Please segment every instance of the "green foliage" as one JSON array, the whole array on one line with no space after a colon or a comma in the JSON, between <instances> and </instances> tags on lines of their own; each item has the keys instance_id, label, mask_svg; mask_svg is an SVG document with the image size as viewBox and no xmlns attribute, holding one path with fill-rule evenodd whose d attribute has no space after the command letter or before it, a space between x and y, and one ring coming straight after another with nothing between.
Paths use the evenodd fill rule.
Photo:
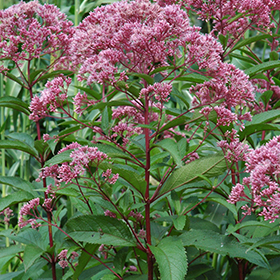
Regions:
<instances>
[{"instance_id":1,"label":"green foliage","mask_svg":"<svg viewBox=\"0 0 280 280\"><path fill-rule=\"evenodd\" d=\"M34 59L16 62L11 58L0 58L6 68L0 74L0 148L2 197L0 201L1 222L0 235L0 279L26 280L49 279L111 280L115 279L134 280L200 280L205 279L238 280L271 280L280 278L279 261L280 256L279 219L272 223L259 216L261 206L256 207L252 198L248 206L253 215L244 217L246 201L231 204L228 199L233 187L246 176L246 158L241 155L235 161L228 155L236 153L234 143L254 150L280 134L279 88L280 84L279 39L279 11L272 11L271 20L276 19L276 28L256 30L250 17L249 28L236 35L212 32L223 48L223 52L217 51L216 61L220 58L222 63L230 63L247 74L255 86L255 100L243 100L231 107L227 105L228 98L218 98L223 86L230 92L239 86L229 78L227 82L215 74L221 69L201 66L200 60L206 63L213 52L211 44L199 45L198 52L208 48L206 53L190 55L193 41L178 47L174 55L167 54L165 63L157 62L158 58L153 57L153 62L145 68L145 58L138 56L143 68L130 64L134 57L125 50L122 59L107 66L116 68L114 81L110 78L102 83L90 82L90 73L78 76L78 71L54 68L53 63L65 51L49 52L46 37L44 53ZM34 109L30 105L35 95L41 97L46 83L59 76L73 78L68 88L58 87L61 95L65 91L67 99L47 100L47 116L35 121L28 118ZM76 26L98 6L105 6L118 1L113 0L87 1L58 1L47 1L59 7ZM238 118L227 125L220 125L216 108L223 108ZM171 87L168 99L162 102L154 87L155 83ZM238 22L245 15L237 11L234 16L224 15L223 24ZM161 37L149 37L141 49L152 54L149 43L160 41ZM106 154L107 159L91 158L89 147ZM209 15L208 23L201 23L204 33L206 24L209 32L218 20ZM76 147L59 152L72 142L88 151L78 154ZM191 7L188 12L191 21L197 21L195 11L201 8ZM9 7L17 1L7 1L3 4L0 0L0 9ZM104 42L96 40L100 46L92 52L97 56L103 51L101 46ZM279 173L270 175L270 180L279 185ZM208 92L209 101L199 97L201 92ZM79 90L84 96L78 102L74 100ZM245 186L245 195L249 198L252 190ZM252 120L241 118L246 113L252 114ZM174 35L170 40L175 44L180 35ZM134 40L128 38L127 43L137 44L136 34ZM96 76L104 70L101 61ZM221 148L221 140L228 143L227 148ZM91 48L85 43L86 52L91 53ZM203 112L202 108L209 108L210 114ZM128 77L121 80L121 71ZM20 54L23 47L19 44L17 48ZM143 94L143 89L149 89L149 94ZM142 21L154 20L148 16ZM90 67L95 67L93 60ZM194 86L201 86L199 91Z\"/></svg>"}]
</instances>

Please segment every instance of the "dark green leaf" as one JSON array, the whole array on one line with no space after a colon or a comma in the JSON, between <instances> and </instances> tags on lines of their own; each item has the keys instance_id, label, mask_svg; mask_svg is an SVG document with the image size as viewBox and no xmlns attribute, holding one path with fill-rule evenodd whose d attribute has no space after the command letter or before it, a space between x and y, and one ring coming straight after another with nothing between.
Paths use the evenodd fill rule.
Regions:
<instances>
[{"instance_id":1,"label":"dark green leaf","mask_svg":"<svg viewBox=\"0 0 280 280\"><path fill-rule=\"evenodd\" d=\"M178 166L182 166L182 162L181 159L182 159L184 155L182 156L180 155L177 144L174 140L170 138L167 138L161 141L156 143L155 145L160 147L165 150L168 151L174 160L174 161Z\"/></svg>"},{"instance_id":2,"label":"dark green leaf","mask_svg":"<svg viewBox=\"0 0 280 280\"><path fill-rule=\"evenodd\" d=\"M11 149L20 150L29 154L35 157L37 157L37 151L33 148L24 142L17 140L0 140L0 148L5 149Z\"/></svg>"},{"instance_id":3,"label":"dark green leaf","mask_svg":"<svg viewBox=\"0 0 280 280\"><path fill-rule=\"evenodd\" d=\"M234 237L230 236L226 236L213 231L205 230L196 230L192 229L189 231L184 233L180 236L182 240L184 246L195 246L197 249L219 254L224 255L222 256L228 255L232 258L238 258L245 259L252 263L265 268L269 269L269 265L266 259L264 259L262 255L258 250L252 251L248 251L249 247L242 244L237 241Z\"/></svg>"},{"instance_id":4,"label":"dark green leaf","mask_svg":"<svg viewBox=\"0 0 280 280\"><path fill-rule=\"evenodd\" d=\"M279 57L278 53L276 51L272 51L269 53L270 61L278 61Z\"/></svg>"},{"instance_id":5,"label":"dark green leaf","mask_svg":"<svg viewBox=\"0 0 280 280\"><path fill-rule=\"evenodd\" d=\"M18 244L17 245L13 245L9 247L3 248L0 249L0 258L3 258L9 256L15 255L20 252L23 252L24 248L22 245Z\"/></svg>"},{"instance_id":6,"label":"dark green leaf","mask_svg":"<svg viewBox=\"0 0 280 280\"><path fill-rule=\"evenodd\" d=\"M261 64L251 67L243 72L251 77L252 77L256 74L260 72L263 72L270 69L274 69L278 67L280 67L280 62L278 61L267 61L269 62L264 62Z\"/></svg>"},{"instance_id":7,"label":"dark green leaf","mask_svg":"<svg viewBox=\"0 0 280 280\"><path fill-rule=\"evenodd\" d=\"M159 278L162 280L183 280L187 272L188 265L185 250L183 246L181 241L176 238L172 237L166 237L156 246L149 246L152 252L153 253L158 264L161 277Z\"/></svg>"},{"instance_id":8,"label":"dark green leaf","mask_svg":"<svg viewBox=\"0 0 280 280\"><path fill-rule=\"evenodd\" d=\"M73 74L73 72L68 70L56 70L58 71L53 71L49 73L43 75L36 81L39 81L55 77L60 75L61 74L66 75L64 76L68 76L72 74Z\"/></svg>"},{"instance_id":9,"label":"dark green leaf","mask_svg":"<svg viewBox=\"0 0 280 280\"><path fill-rule=\"evenodd\" d=\"M149 84L152 85L154 83L154 79L150 76L142 73L128 73L127 75L131 76L135 76L143 79Z\"/></svg>"},{"instance_id":10,"label":"dark green leaf","mask_svg":"<svg viewBox=\"0 0 280 280\"><path fill-rule=\"evenodd\" d=\"M19 189L30 193L35 195L36 193L34 190L34 186L29 182L24 180L24 179L18 177L12 176L0 176L0 183L2 184L11 186L17 189Z\"/></svg>"},{"instance_id":11,"label":"dark green leaf","mask_svg":"<svg viewBox=\"0 0 280 280\"><path fill-rule=\"evenodd\" d=\"M44 253L44 250L36 245L31 244L26 246L24 252L23 261L25 269L25 271L30 267L31 267L34 262Z\"/></svg>"},{"instance_id":12,"label":"dark green leaf","mask_svg":"<svg viewBox=\"0 0 280 280\"><path fill-rule=\"evenodd\" d=\"M134 239L129 229L125 223L119 220L106 216L83 215L75 218L71 219L67 222L67 231L72 238L77 241L81 241L94 244L103 244L117 246L135 246L136 244Z\"/></svg>"},{"instance_id":13,"label":"dark green leaf","mask_svg":"<svg viewBox=\"0 0 280 280\"><path fill-rule=\"evenodd\" d=\"M117 174L125 180L139 192L144 195L146 187L146 182L142 175L138 174L138 172L133 168L127 165L115 164L103 163L99 166L104 170L110 168L114 174Z\"/></svg>"},{"instance_id":14,"label":"dark green leaf","mask_svg":"<svg viewBox=\"0 0 280 280\"><path fill-rule=\"evenodd\" d=\"M87 253L83 251L82 252L79 258L78 264L75 268L75 271L73 275L73 280L77 280L82 272L83 272L88 263L91 259L92 257ZM84 249L91 254L94 255L97 250L99 247L99 245L93 244L86 244L86 245Z\"/></svg>"},{"instance_id":15,"label":"dark green leaf","mask_svg":"<svg viewBox=\"0 0 280 280\"><path fill-rule=\"evenodd\" d=\"M101 94L100 94L97 92L86 87L78 86L74 86L74 87L79 89L87 93L93 97L97 100L101 100L102 97Z\"/></svg>"},{"instance_id":16,"label":"dark green leaf","mask_svg":"<svg viewBox=\"0 0 280 280\"><path fill-rule=\"evenodd\" d=\"M10 79L17 83L21 86L24 87L24 85L21 79L17 78L16 76L9 72L5 72L5 75Z\"/></svg>"},{"instance_id":17,"label":"dark green leaf","mask_svg":"<svg viewBox=\"0 0 280 280\"><path fill-rule=\"evenodd\" d=\"M239 137L241 142L242 141L246 138L252 134L257 133L255 132L266 131L280 131L280 125L278 124L264 123L256 124L252 124L248 123L243 130L239 132Z\"/></svg>"},{"instance_id":18,"label":"dark green leaf","mask_svg":"<svg viewBox=\"0 0 280 280\"><path fill-rule=\"evenodd\" d=\"M180 168L176 169L166 181L160 191L160 195L177 188L185 184L196 181L203 180L197 175L203 175L209 178L218 176L222 174L226 170L227 166L223 154L218 153L216 154L207 156L207 157L200 158L192 162L191 162Z\"/></svg>"},{"instance_id":19,"label":"dark green leaf","mask_svg":"<svg viewBox=\"0 0 280 280\"><path fill-rule=\"evenodd\" d=\"M263 34L265 35L261 35L253 36L247 39L245 39L239 42L235 45L231 51L235 51L233 50L238 49L249 44L262 40L267 38L271 38L272 36L268 34Z\"/></svg>"},{"instance_id":20,"label":"dark green leaf","mask_svg":"<svg viewBox=\"0 0 280 280\"><path fill-rule=\"evenodd\" d=\"M25 191L18 191L18 192L10 194L5 197L1 198L0 203L0 211L4 210L4 209L20 202L25 202L30 200L36 197L29 192Z\"/></svg>"},{"instance_id":21,"label":"dark green leaf","mask_svg":"<svg viewBox=\"0 0 280 280\"><path fill-rule=\"evenodd\" d=\"M5 97L0 97L0 106L7 107L14 109L23 113L27 115L30 115L30 112L28 108L28 104L24 102L20 99L12 96L3 96Z\"/></svg>"},{"instance_id":22,"label":"dark green leaf","mask_svg":"<svg viewBox=\"0 0 280 280\"><path fill-rule=\"evenodd\" d=\"M45 167L47 166L51 166L56 164L60 164L64 162L68 162L72 161L72 157L71 159L70 155L72 151L73 153L73 149L69 150L67 150L61 153L56 155L49 160L45 163Z\"/></svg>"},{"instance_id":23,"label":"dark green leaf","mask_svg":"<svg viewBox=\"0 0 280 280\"><path fill-rule=\"evenodd\" d=\"M202 83L209 80L210 79L200 74L192 73L193 74L188 74L185 76L180 77L176 78L176 81L184 81L198 83Z\"/></svg>"},{"instance_id":24,"label":"dark green leaf","mask_svg":"<svg viewBox=\"0 0 280 280\"><path fill-rule=\"evenodd\" d=\"M187 280L192 280L201 275L205 273L214 269L214 268L205 264L197 264L189 267L188 272L186 279Z\"/></svg>"}]
</instances>

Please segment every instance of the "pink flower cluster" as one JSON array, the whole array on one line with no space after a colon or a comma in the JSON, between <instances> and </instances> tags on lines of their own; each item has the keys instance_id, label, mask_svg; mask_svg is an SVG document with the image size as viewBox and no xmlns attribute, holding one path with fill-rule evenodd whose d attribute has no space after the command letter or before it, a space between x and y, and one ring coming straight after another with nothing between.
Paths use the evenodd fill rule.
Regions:
<instances>
[{"instance_id":1,"label":"pink flower cluster","mask_svg":"<svg viewBox=\"0 0 280 280\"><path fill-rule=\"evenodd\" d=\"M4 219L4 223L8 225L10 220L10 217L13 216L13 210L8 207L9 208L5 208L2 212L1 210L0 215L4 215L5 216Z\"/></svg>"},{"instance_id":2,"label":"pink flower cluster","mask_svg":"<svg viewBox=\"0 0 280 280\"><path fill-rule=\"evenodd\" d=\"M59 151L58 154L67 150L74 149L70 154L71 162L65 162L60 165L56 164L49 167L43 168L40 174L40 178L45 178L50 177L55 180L55 184L59 187L62 182L69 183L74 179L78 177L83 175L88 168L92 165L98 167L98 165L109 157L105 154L97 149L99 148L95 147L82 146L76 142L72 143ZM119 174L115 174L110 178L112 172L110 168L103 173L103 175L110 184L115 184L118 178ZM46 207L50 206L51 201L45 201Z\"/></svg>"},{"instance_id":3,"label":"pink flower cluster","mask_svg":"<svg viewBox=\"0 0 280 280\"><path fill-rule=\"evenodd\" d=\"M226 132L225 136L228 137L228 140L224 140L220 141L217 145L222 149L225 155L225 157L230 163L232 162L237 163L238 161L242 161L246 160L246 155L249 151L249 147L247 144L240 142L236 130L232 129L232 131L230 132Z\"/></svg>"},{"instance_id":4,"label":"pink flower cluster","mask_svg":"<svg viewBox=\"0 0 280 280\"><path fill-rule=\"evenodd\" d=\"M118 80L123 80L127 78L124 71L121 69L126 69L130 72L149 73L158 67L168 65L174 61L168 61L169 57L175 56L179 55L179 46L185 47L187 35L193 28L190 27L188 18L186 13L180 9L180 6L173 5L162 7L147 0L137 0L133 1L123 1L96 8L88 17L83 20L76 30L72 44L72 60L75 65L82 64L80 71L80 79L87 79L89 84L94 81L101 83L116 83L116 73L122 73Z\"/></svg>"},{"instance_id":5,"label":"pink flower cluster","mask_svg":"<svg viewBox=\"0 0 280 280\"><path fill-rule=\"evenodd\" d=\"M89 100L88 97L86 93L82 94L79 92L78 92L73 99L74 102L73 103L75 107L75 109L74 111L81 116L81 115L89 106L93 105L98 101L93 100Z\"/></svg>"},{"instance_id":6,"label":"pink flower cluster","mask_svg":"<svg viewBox=\"0 0 280 280\"><path fill-rule=\"evenodd\" d=\"M111 173L112 175L112 171L111 169L107 169L106 171L102 173L102 176L105 177L106 182L108 182L108 183L113 185L113 183L114 185L119 177L119 174L114 174L110 179Z\"/></svg>"},{"instance_id":7,"label":"pink flower cluster","mask_svg":"<svg viewBox=\"0 0 280 280\"><path fill-rule=\"evenodd\" d=\"M146 88L144 88L140 91L140 95L139 98L144 98L147 94L148 96L148 100L153 100L153 97L154 99L162 104L169 101L169 96L172 90L172 85L167 83L156 83L152 85L151 85Z\"/></svg>"},{"instance_id":8,"label":"pink flower cluster","mask_svg":"<svg viewBox=\"0 0 280 280\"><path fill-rule=\"evenodd\" d=\"M68 267L69 262L67 257L68 251L69 250L65 249L61 251L58 255L59 262L58 263L63 269L67 267ZM76 257L78 257L79 256L77 252L73 251L72 253L71 251L71 256L70 258L72 262Z\"/></svg>"},{"instance_id":9,"label":"pink flower cluster","mask_svg":"<svg viewBox=\"0 0 280 280\"><path fill-rule=\"evenodd\" d=\"M5 10L0 10L0 39L0 60L5 59L9 59L17 63L25 60L29 61L47 54L51 54L55 59L55 66L60 67L64 62L63 56L69 55L70 40L73 34L72 22L67 19L65 14L60 12L56 6L52 5L42 5L36 0L26 3L22 1L18 4L12 6ZM0 71L4 71L5 67L0 67Z\"/></svg>"},{"instance_id":10,"label":"pink flower cluster","mask_svg":"<svg viewBox=\"0 0 280 280\"><path fill-rule=\"evenodd\" d=\"M214 109L217 114L218 125L228 125L233 122L245 120L251 120L250 113L244 111L244 109L250 105L254 100L254 86L249 82L248 77L244 72L238 69L234 65L223 63L221 62L214 78L201 84L196 85L190 89L190 92L195 95L193 102L193 106L202 105L208 105L219 102L219 106L215 106ZM201 112L204 114L209 114L211 110Z\"/></svg>"},{"instance_id":11,"label":"pink flower cluster","mask_svg":"<svg viewBox=\"0 0 280 280\"><path fill-rule=\"evenodd\" d=\"M29 119L32 120L37 121L49 115L49 112L56 112L58 108L63 107L63 103L67 98L67 94L68 88L71 83L71 79L64 76L61 76L56 78L51 81L46 83L46 88L42 92L40 96L34 96L32 99L29 107L32 113L30 114Z\"/></svg>"},{"instance_id":12,"label":"pink flower cluster","mask_svg":"<svg viewBox=\"0 0 280 280\"><path fill-rule=\"evenodd\" d=\"M267 32L267 30L275 26L271 22L272 11L280 9L280 2L273 0L257 0L253 1L249 0L222 0L218 1L212 0L207 1L201 0L182 0L181 2L187 10L194 10L199 15L201 19L206 21L213 20L213 29L212 33L217 32L224 35L230 34L232 37L237 38L245 33L246 30L254 28L262 32Z\"/></svg>"},{"instance_id":13,"label":"pink flower cluster","mask_svg":"<svg viewBox=\"0 0 280 280\"><path fill-rule=\"evenodd\" d=\"M31 200L20 209L19 223L18 223L20 228L21 228L29 224L30 224L32 228L36 228L42 225L39 223L36 222L38 221L34 218L30 219L25 219L24 216L30 215L34 217L38 217L37 216L36 210L40 203L40 199L38 198L36 198Z\"/></svg>"},{"instance_id":14,"label":"pink flower cluster","mask_svg":"<svg viewBox=\"0 0 280 280\"><path fill-rule=\"evenodd\" d=\"M260 211L259 215L264 217L265 220L275 221L275 219L279 218L280 208L280 186L279 188L280 180L280 135L270 140L267 144L249 152L245 157L246 161L246 171L250 176L243 179L243 184L237 184L233 189L229 197L229 202L232 203L242 200L248 201L251 205L250 207L247 205L242 208L247 212L244 214L248 214L256 209ZM251 195L245 195L249 192ZM248 192L246 191L245 187L247 187Z\"/></svg>"}]
</instances>

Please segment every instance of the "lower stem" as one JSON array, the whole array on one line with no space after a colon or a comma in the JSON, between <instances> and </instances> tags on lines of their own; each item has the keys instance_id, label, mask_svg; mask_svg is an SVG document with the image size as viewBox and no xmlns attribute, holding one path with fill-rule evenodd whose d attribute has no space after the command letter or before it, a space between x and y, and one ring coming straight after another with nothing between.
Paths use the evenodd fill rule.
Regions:
<instances>
[{"instance_id":1,"label":"lower stem","mask_svg":"<svg viewBox=\"0 0 280 280\"><path fill-rule=\"evenodd\" d=\"M47 213L48 225L48 230L49 240L50 248L52 248L54 246L53 241L52 224L51 226L52 221L52 217L51 212L48 211ZM56 265L54 252L53 251L51 258L52 275L52 279L54 280L58 279L56 277ZM43 185L45 189L47 187L46 183L46 179L44 177L43 181ZM45 191L45 199L49 198L48 197L47 193Z\"/></svg>"},{"instance_id":2,"label":"lower stem","mask_svg":"<svg viewBox=\"0 0 280 280\"><path fill-rule=\"evenodd\" d=\"M239 276L239 280L244 280L243 270L243 266L242 261L238 261L238 266Z\"/></svg>"},{"instance_id":3,"label":"lower stem","mask_svg":"<svg viewBox=\"0 0 280 280\"><path fill-rule=\"evenodd\" d=\"M151 245L151 235L150 218L150 201L147 201L145 206L146 218L146 232L147 244L150 245ZM153 256L151 251L149 247L147 249L147 254L148 272L148 280L153 280L153 260L152 256Z\"/></svg>"}]
</instances>

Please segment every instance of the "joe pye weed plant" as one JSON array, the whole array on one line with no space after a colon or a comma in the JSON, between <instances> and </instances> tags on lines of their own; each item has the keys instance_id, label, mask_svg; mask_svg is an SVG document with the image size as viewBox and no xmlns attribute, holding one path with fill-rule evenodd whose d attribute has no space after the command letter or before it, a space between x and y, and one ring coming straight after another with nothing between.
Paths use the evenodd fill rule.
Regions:
<instances>
[{"instance_id":1,"label":"joe pye weed plant","mask_svg":"<svg viewBox=\"0 0 280 280\"><path fill-rule=\"evenodd\" d=\"M280 273L278 266L279 258L279 152L279 66L278 57L279 1L260 0L253 3L246 1L158 1L136 0L115 2L95 8L89 13L92 3L83 2L80 7L81 23L76 27L56 6L48 4L42 5L37 1L21 2L0 12L0 62L2 96L0 100L2 111L1 120L2 196L0 203L2 217L0 261L1 279L188 279L275 279ZM209 33L192 24L197 16L206 23Z\"/></svg>"}]
</instances>

